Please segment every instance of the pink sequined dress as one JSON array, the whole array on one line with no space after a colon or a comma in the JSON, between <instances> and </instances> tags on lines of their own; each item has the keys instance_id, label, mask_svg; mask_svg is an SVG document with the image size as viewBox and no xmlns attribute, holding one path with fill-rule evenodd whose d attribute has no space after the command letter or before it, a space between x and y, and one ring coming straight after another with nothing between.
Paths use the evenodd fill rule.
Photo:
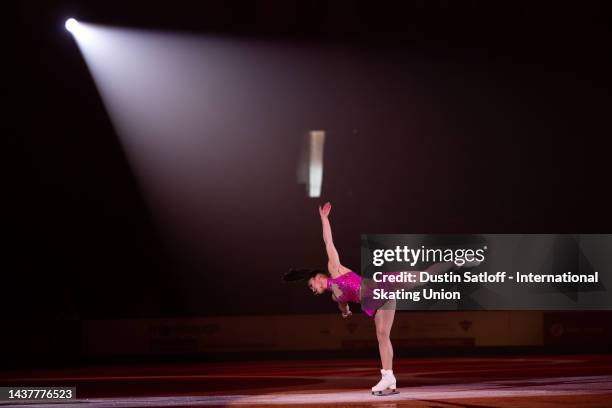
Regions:
<instances>
[{"instance_id":1,"label":"pink sequined dress","mask_svg":"<svg viewBox=\"0 0 612 408\"><path fill-rule=\"evenodd\" d=\"M384 300L380 301L373 300L371 294L371 289L366 288L365 285L362 289L362 277L354 272L350 271L335 278L328 277L327 282L327 289L334 293L337 302L347 302L360 303L361 308L368 316L373 317L378 309L386 303ZM366 302L362 302L362 300L367 300Z\"/></svg>"}]
</instances>

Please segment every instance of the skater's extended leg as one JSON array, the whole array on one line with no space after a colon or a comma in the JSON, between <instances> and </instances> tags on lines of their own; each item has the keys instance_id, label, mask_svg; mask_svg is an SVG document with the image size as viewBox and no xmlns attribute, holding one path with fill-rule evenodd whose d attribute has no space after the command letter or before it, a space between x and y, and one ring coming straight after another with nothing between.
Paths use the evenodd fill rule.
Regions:
<instances>
[{"instance_id":1,"label":"skater's extended leg","mask_svg":"<svg viewBox=\"0 0 612 408\"><path fill-rule=\"evenodd\" d=\"M421 278L422 278L421 271L416 270L412 271L406 271L401 273L408 273L414 275L414 281L412 282L404 281L406 282L399 282L389 285L389 289L394 290L411 290L426 284L426 281L422 281ZM426 269L422 270L426 272L430 275L436 275L446 273L454 270L457 268L455 264L451 262L443 262L441 263L435 263L429 266Z\"/></svg>"},{"instance_id":2,"label":"skater's extended leg","mask_svg":"<svg viewBox=\"0 0 612 408\"><path fill-rule=\"evenodd\" d=\"M429 273L434 275L446 273L451 271L457 268L457 266L452 262L442 262L440 263L435 263L426 268L425 271Z\"/></svg>"},{"instance_id":3,"label":"skater's extended leg","mask_svg":"<svg viewBox=\"0 0 612 408\"><path fill-rule=\"evenodd\" d=\"M453 271L458 271L461 267L452 262L441 262L439 263L435 263L427 267L424 271L431 275L438 275L447 273ZM422 276L420 271L407 271L408 273L412 273L415 278L415 282L403 282L395 284L392 288L397 289L411 290L424 285L428 282L420 280ZM462 267L470 267L477 266L480 262L475 261L471 263L465 263Z\"/></svg>"}]
</instances>

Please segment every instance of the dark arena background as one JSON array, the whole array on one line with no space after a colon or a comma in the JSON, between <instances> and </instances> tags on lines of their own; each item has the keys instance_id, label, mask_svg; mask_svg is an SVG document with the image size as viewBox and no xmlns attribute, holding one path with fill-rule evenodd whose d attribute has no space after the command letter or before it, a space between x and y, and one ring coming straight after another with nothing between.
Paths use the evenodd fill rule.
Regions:
<instances>
[{"instance_id":1,"label":"dark arena background","mask_svg":"<svg viewBox=\"0 0 612 408\"><path fill-rule=\"evenodd\" d=\"M334 206L329 217L341 263L359 273L361 234L612 233L610 186L612 102L610 48L612 13L604 1L231 1L17 1L17 29L7 41L17 57L4 60L13 69L4 78L7 150L1 293L0 388L76 387L76 398L68 400L0 399L0 406L175 407L182 406L612 407L612 311L526 310L397 311L391 334L398 394L375 397L369 389L381 378L377 334L373 320L352 303L353 315L344 320L329 294L315 297L305 284L282 281L289 268L326 268L327 260L318 207L328 201Z\"/></svg>"}]
</instances>

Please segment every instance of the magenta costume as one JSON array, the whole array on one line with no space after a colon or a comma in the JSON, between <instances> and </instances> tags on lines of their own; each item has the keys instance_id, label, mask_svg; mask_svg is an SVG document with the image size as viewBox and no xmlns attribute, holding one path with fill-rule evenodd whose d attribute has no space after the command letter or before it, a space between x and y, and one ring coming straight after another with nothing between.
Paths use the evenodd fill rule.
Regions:
<instances>
[{"instance_id":1,"label":"magenta costume","mask_svg":"<svg viewBox=\"0 0 612 408\"><path fill-rule=\"evenodd\" d=\"M360 303L361 308L368 316L373 317L378 309L386 303L386 300L376 300L372 299L372 289L367 288L364 284L362 288L362 277L354 272L350 271L335 278L328 277L327 282L327 289L336 295L333 285L336 285L336 290L339 290L341 296L336 296L336 302L347 302Z\"/></svg>"}]
</instances>

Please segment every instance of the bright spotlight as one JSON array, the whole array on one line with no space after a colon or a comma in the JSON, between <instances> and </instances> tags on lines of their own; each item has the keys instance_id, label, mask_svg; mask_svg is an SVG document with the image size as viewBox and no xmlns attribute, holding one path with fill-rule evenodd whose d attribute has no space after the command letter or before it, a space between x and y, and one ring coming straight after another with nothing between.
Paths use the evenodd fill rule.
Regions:
<instances>
[{"instance_id":1,"label":"bright spotlight","mask_svg":"<svg viewBox=\"0 0 612 408\"><path fill-rule=\"evenodd\" d=\"M72 33L76 30L79 25L78 21L77 20L73 18L68 18L65 23L65 27L68 31Z\"/></svg>"},{"instance_id":2,"label":"bright spotlight","mask_svg":"<svg viewBox=\"0 0 612 408\"><path fill-rule=\"evenodd\" d=\"M310 157L309 180L309 197L320 197L323 174L323 152L325 137L325 130L313 130L309 132L310 138Z\"/></svg>"}]
</instances>

